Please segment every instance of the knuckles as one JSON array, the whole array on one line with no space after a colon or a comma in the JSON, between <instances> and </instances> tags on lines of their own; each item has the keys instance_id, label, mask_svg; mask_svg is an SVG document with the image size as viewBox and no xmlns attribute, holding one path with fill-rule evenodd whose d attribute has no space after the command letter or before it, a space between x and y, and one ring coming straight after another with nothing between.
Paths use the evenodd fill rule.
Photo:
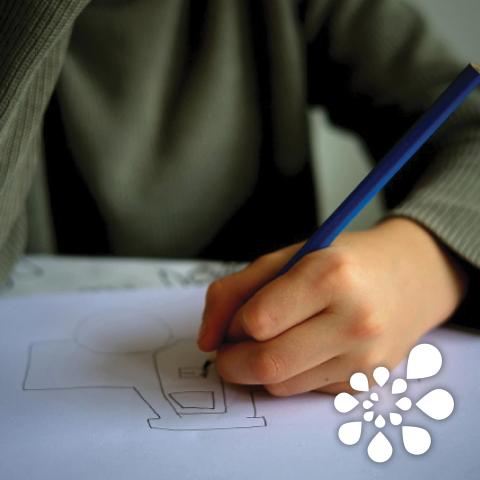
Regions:
<instances>
[{"instance_id":1,"label":"knuckles","mask_svg":"<svg viewBox=\"0 0 480 480\"><path fill-rule=\"evenodd\" d=\"M242 318L242 325L247 334L257 341L263 341L270 338L275 321L270 314L261 304L255 303L248 303L243 307Z\"/></svg>"},{"instance_id":2,"label":"knuckles","mask_svg":"<svg viewBox=\"0 0 480 480\"><path fill-rule=\"evenodd\" d=\"M209 285L206 294L206 303L213 303L224 294L225 290L225 286L226 280L223 278L216 280Z\"/></svg>"},{"instance_id":3,"label":"knuckles","mask_svg":"<svg viewBox=\"0 0 480 480\"><path fill-rule=\"evenodd\" d=\"M235 302L241 299L241 292L239 291L235 281L238 275L241 275L241 271L221 278L214 281L208 286L205 299L206 305L215 305L219 303L231 302Z\"/></svg>"},{"instance_id":4,"label":"knuckles","mask_svg":"<svg viewBox=\"0 0 480 480\"><path fill-rule=\"evenodd\" d=\"M250 370L259 383L264 385L277 383L283 380L285 369L280 358L273 353L265 349L260 349L250 357Z\"/></svg>"},{"instance_id":5,"label":"knuckles","mask_svg":"<svg viewBox=\"0 0 480 480\"><path fill-rule=\"evenodd\" d=\"M325 290L325 282L329 285L328 289L333 297L340 299L347 299L348 303L353 302L353 307L350 319L344 330L346 336L355 340L368 340L379 336L385 329L377 314L377 307L365 285L365 276L355 256L345 249L338 249L327 252L317 252L313 254L323 255L323 274L317 274L313 282L313 288Z\"/></svg>"},{"instance_id":6,"label":"knuckles","mask_svg":"<svg viewBox=\"0 0 480 480\"><path fill-rule=\"evenodd\" d=\"M362 273L361 268L355 256L345 249L333 248L330 250L323 250L311 253L300 261L295 268L298 275L308 279L308 282L313 291L324 292L327 284L330 291L334 292L347 294L360 288L362 284Z\"/></svg>"},{"instance_id":7,"label":"knuckles","mask_svg":"<svg viewBox=\"0 0 480 480\"><path fill-rule=\"evenodd\" d=\"M361 269L356 260L348 253L343 251L331 253L330 256L326 276L333 285L337 292L346 294L358 290L362 284L362 274Z\"/></svg>"},{"instance_id":8,"label":"knuckles","mask_svg":"<svg viewBox=\"0 0 480 480\"><path fill-rule=\"evenodd\" d=\"M376 338L383 333L384 327L377 317L369 312L374 310L370 306L365 307L359 306L351 322L346 329L346 335L353 340L368 340Z\"/></svg>"}]
</instances>

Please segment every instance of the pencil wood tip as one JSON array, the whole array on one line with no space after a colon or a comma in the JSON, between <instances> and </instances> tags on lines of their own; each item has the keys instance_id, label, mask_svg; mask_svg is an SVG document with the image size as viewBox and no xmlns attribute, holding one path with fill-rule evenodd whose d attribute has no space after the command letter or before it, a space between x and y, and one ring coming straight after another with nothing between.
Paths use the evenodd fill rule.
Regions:
<instances>
[{"instance_id":1,"label":"pencil wood tip","mask_svg":"<svg viewBox=\"0 0 480 480\"><path fill-rule=\"evenodd\" d=\"M202 376L206 378L208 374L209 367L213 364L214 360L213 358L208 358L204 363L202 367Z\"/></svg>"},{"instance_id":2,"label":"pencil wood tip","mask_svg":"<svg viewBox=\"0 0 480 480\"><path fill-rule=\"evenodd\" d=\"M471 62L473 63L469 64L479 73L480 73L480 64L476 63Z\"/></svg>"}]
</instances>

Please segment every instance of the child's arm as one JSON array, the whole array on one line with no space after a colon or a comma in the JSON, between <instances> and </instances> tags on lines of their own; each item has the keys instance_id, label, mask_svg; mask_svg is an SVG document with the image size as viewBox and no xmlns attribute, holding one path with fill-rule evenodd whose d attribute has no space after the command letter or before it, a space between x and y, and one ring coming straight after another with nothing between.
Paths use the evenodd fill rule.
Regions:
<instances>
[{"instance_id":1,"label":"child's arm","mask_svg":"<svg viewBox=\"0 0 480 480\"><path fill-rule=\"evenodd\" d=\"M23 251L27 242L27 198L39 169L39 165L43 150L42 139L42 125L44 113L59 77L75 20L88 2L87 0L49 0L29 1L3 0L0 4L0 226L0 284L5 281L12 267Z\"/></svg>"},{"instance_id":2,"label":"child's arm","mask_svg":"<svg viewBox=\"0 0 480 480\"><path fill-rule=\"evenodd\" d=\"M447 319L459 304L466 290L464 277L445 251L424 228L405 218L392 218L367 231L342 234L332 247L308 255L280 278L268 282L300 246L296 245L262 257L243 270L213 283L208 290L202 328L199 337L199 348L208 351L217 349L217 369L227 381L248 384L263 384L274 395L290 395L311 390L320 390L333 393L349 388L345 383L353 372L360 371L370 374L376 366L384 365L391 369L400 361L422 334Z\"/></svg>"}]
</instances>

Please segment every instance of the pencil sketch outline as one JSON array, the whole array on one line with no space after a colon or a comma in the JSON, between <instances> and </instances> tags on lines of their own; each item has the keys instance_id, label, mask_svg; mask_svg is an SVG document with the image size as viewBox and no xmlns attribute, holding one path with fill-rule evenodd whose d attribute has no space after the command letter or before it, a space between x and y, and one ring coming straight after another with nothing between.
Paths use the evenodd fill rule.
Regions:
<instances>
[{"instance_id":1,"label":"pencil sketch outline","mask_svg":"<svg viewBox=\"0 0 480 480\"><path fill-rule=\"evenodd\" d=\"M245 264L236 262L210 262L206 261L192 267L185 271L181 271L177 269L167 266L163 266L158 269L158 276L161 284L166 287L181 286L207 285L217 279L234 273L244 268Z\"/></svg>"},{"instance_id":2,"label":"pencil sketch outline","mask_svg":"<svg viewBox=\"0 0 480 480\"><path fill-rule=\"evenodd\" d=\"M215 399L214 392L210 390L207 391L187 391L173 392L169 392L169 396L174 402L178 404L178 406L184 409L186 408L193 409L210 409L215 410ZM198 406L194 406L190 405L186 406L181 403L178 397L179 394L186 394L184 393L193 394L210 394L209 397L211 399L212 407Z\"/></svg>"},{"instance_id":3,"label":"pencil sketch outline","mask_svg":"<svg viewBox=\"0 0 480 480\"><path fill-rule=\"evenodd\" d=\"M43 390L104 389L133 390L153 414L152 418L147 418L147 423L150 429L177 431L219 430L228 429L266 427L267 423L265 417L258 415L254 395L250 389L226 384L212 368L204 376L199 365L192 366L190 361L188 367L176 365L174 369L177 373L177 378L169 377L169 381L181 389L172 391L162 378L165 374L167 366L161 365L162 354L172 355L173 349L184 349L194 345L194 340L187 338L176 339L168 322L162 321L167 330L166 340L161 347L144 351L111 352L99 351L83 343L78 335L85 320L77 324L73 338L45 340L31 342L28 349L27 363L22 383L22 391ZM32 374L32 367L35 355L40 358L44 349L47 356L53 352L60 352L64 349L77 355L103 359L108 357L120 359L130 357L147 361L152 365L153 374L146 372L148 387L134 383L122 385L91 384L81 385L81 381L73 385L59 385L49 386L35 385L38 368ZM188 406L184 407L170 395L177 393L206 392L211 394L213 401L213 407L197 406ZM182 377L181 373L186 369L197 372L196 377ZM207 382L207 390L195 389L195 381L202 382ZM152 401L152 393L156 388L161 394ZM231 403L231 399L242 398L241 402ZM205 421L210 415L213 420L210 424ZM194 380L188 390L189 380ZM43 373L40 367L40 379ZM150 382L155 379L155 386Z\"/></svg>"}]
</instances>

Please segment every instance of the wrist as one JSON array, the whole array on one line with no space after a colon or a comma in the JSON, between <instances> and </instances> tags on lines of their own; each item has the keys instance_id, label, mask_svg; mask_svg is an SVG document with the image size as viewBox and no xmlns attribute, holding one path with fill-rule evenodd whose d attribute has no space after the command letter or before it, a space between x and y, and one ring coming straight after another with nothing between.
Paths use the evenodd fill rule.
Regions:
<instances>
[{"instance_id":1,"label":"wrist","mask_svg":"<svg viewBox=\"0 0 480 480\"><path fill-rule=\"evenodd\" d=\"M396 265L405 285L414 287L422 298L425 309L422 315L432 327L448 319L460 304L466 293L468 283L466 274L461 267L449 253L447 248L440 243L431 232L416 222L405 217L396 217L387 219L375 226L373 230L379 234L382 238L393 250L392 254L399 260Z\"/></svg>"}]
</instances>

